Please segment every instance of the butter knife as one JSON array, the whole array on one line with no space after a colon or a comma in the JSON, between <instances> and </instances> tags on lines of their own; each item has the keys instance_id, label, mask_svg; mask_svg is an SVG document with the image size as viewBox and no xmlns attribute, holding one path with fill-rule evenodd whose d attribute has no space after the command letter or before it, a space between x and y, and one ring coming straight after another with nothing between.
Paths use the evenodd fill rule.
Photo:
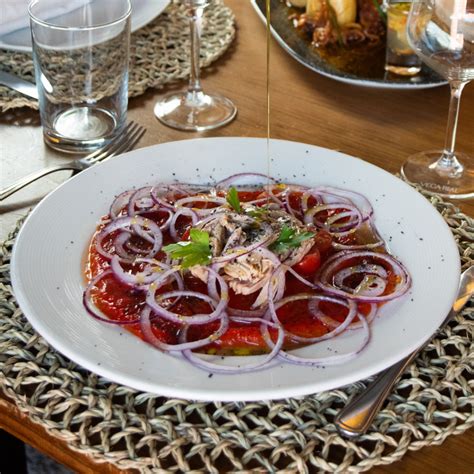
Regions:
<instances>
[{"instance_id":1,"label":"butter knife","mask_svg":"<svg viewBox=\"0 0 474 474\"><path fill-rule=\"evenodd\" d=\"M0 70L0 84L4 85L24 95L34 99L38 100L38 93L36 85L18 77Z\"/></svg>"},{"instance_id":2,"label":"butter knife","mask_svg":"<svg viewBox=\"0 0 474 474\"><path fill-rule=\"evenodd\" d=\"M359 395L352 399L337 415L334 422L337 428L342 435L349 438L355 438L363 434L367 431L385 399L391 391L395 383L406 368L417 356L423 345L420 349L416 350L408 356L379 374L375 380ZM474 266L471 266L462 273L457 297L452 308L440 328L441 329L459 312L461 311L474 293Z\"/></svg>"}]
</instances>

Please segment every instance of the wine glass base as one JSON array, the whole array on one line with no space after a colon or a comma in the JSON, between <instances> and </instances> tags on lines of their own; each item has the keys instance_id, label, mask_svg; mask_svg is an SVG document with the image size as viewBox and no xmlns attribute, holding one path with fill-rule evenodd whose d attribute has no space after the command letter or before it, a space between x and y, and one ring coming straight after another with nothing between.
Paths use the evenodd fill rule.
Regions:
<instances>
[{"instance_id":1,"label":"wine glass base","mask_svg":"<svg viewBox=\"0 0 474 474\"><path fill-rule=\"evenodd\" d=\"M181 130L190 131L202 131L214 129L225 125L232 121L236 116L237 110L233 103L228 99L219 95L208 95L202 92L183 92L168 94L161 100L155 104L154 111L155 116L164 124L170 127Z\"/></svg>"},{"instance_id":2,"label":"wine glass base","mask_svg":"<svg viewBox=\"0 0 474 474\"><path fill-rule=\"evenodd\" d=\"M436 194L452 199L463 199L474 198L474 167L469 164L473 161L466 154L460 153L456 153L456 157L463 166L462 172L455 173L447 171L440 170L435 164L442 154L442 151L426 151L410 156L406 162L402 165L401 172L402 176L411 184L416 184L429 193Z\"/></svg>"}]
</instances>

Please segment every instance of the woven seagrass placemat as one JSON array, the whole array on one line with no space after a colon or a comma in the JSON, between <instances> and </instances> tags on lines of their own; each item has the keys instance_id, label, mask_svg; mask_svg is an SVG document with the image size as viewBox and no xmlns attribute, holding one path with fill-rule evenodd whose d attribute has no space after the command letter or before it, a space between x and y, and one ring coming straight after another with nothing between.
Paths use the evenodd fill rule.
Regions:
<instances>
[{"instance_id":1,"label":"woven seagrass placemat","mask_svg":"<svg viewBox=\"0 0 474 474\"><path fill-rule=\"evenodd\" d=\"M142 94L149 88L161 88L166 84L188 77L190 69L190 34L187 16L183 7L172 1L162 14L148 25L132 34L131 40L129 86L129 96L134 97ZM235 19L231 10L223 4L223 0L212 0L211 4L204 12L201 51L201 67L207 67L225 52L235 37ZM31 54L0 49L0 68L34 83L34 68ZM4 86L0 86L0 113L10 109L22 107L38 108L38 103Z\"/></svg>"},{"instance_id":2,"label":"woven seagrass placemat","mask_svg":"<svg viewBox=\"0 0 474 474\"><path fill-rule=\"evenodd\" d=\"M22 411L57 437L66 440L72 448L100 460L107 460L122 468L136 468L144 472L306 472L315 471L354 473L364 471L376 465L393 463L410 450L416 450L428 445L442 443L448 436L461 433L474 425L473 361L474 307L472 303L428 344L398 383L367 434L356 441L341 438L332 422L335 415L353 394L362 391L369 381L361 381L349 386L304 397L252 403L215 403L166 398L134 390L108 381L78 366L54 350L32 328L17 305L10 286L9 261L18 227L0 247L0 386ZM430 197L431 201L448 223L458 244L463 269L474 262L474 221L437 197Z\"/></svg>"}]
</instances>

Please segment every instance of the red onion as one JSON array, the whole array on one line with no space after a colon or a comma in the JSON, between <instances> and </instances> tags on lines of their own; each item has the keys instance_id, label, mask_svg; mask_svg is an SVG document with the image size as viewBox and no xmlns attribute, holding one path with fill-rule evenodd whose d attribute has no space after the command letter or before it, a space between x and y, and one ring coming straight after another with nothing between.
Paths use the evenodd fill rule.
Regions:
<instances>
[{"instance_id":1,"label":"red onion","mask_svg":"<svg viewBox=\"0 0 474 474\"><path fill-rule=\"evenodd\" d=\"M276 343L272 343L272 347L270 352L264 356L258 356L258 361L245 365L229 366L213 363L213 360L219 359L219 357L214 357L209 361L196 354L189 350L183 351L183 356L194 365L204 370L210 371L213 373L227 374L240 373L245 373L263 369L268 366L279 353L283 343L284 337L283 330L278 330L278 337ZM261 326L267 327L267 324L262 324ZM183 331L184 335L185 337L185 331Z\"/></svg>"},{"instance_id":2,"label":"red onion","mask_svg":"<svg viewBox=\"0 0 474 474\"><path fill-rule=\"evenodd\" d=\"M151 325L151 316L152 312L149 307L145 307L142 312L140 318L140 326L146 341L164 352L190 350L206 346L207 345L220 338L228 329L228 318L224 311L222 312L220 318L220 326L214 333L207 337L196 341L179 343L177 344L168 344L163 342L154 335Z\"/></svg>"},{"instance_id":3,"label":"red onion","mask_svg":"<svg viewBox=\"0 0 474 474\"><path fill-rule=\"evenodd\" d=\"M177 219L181 216L186 216L190 217L192 222L193 226L198 222L198 217L195 211L191 209L185 208L179 208L174 214L171 219L170 225L169 230L170 228L170 234L177 243L180 239L177 233L176 226Z\"/></svg>"},{"instance_id":4,"label":"red onion","mask_svg":"<svg viewBox=\"0 0 474 474\"><path fill-rule=\"evenodd\" d=\"M97 283L104 278L113 274L111 270L107 270L93 278L88 284L83 294L83 304L88 313L93 317L98 320L109 324L120 325L125 325L136 324L140 322L140 318L136 318L132 320L122 321L124 320L111 320L106 316L97 308L95 306L92 300L92 289L97 286Z\"/></svg>"},{"instance_id":5,"label":"red onion","mask_svg":"<svg viewBox=\"0 0 474 474\"><path fill-rule=\"evenodd\" d=\"M227 282L216 272L211 268L207 268L210 274L215 276L220 286L220 302L210 296L194 291L184 291L182 290L169 292L156 296L157 286L152 283L149 287L146 298L147 305L156 313L160 316L173 322L191 324L201 324L211 322L219 318L226 308L229 298ZM214 310L208 314L197 314L190 316L185 316L169 311L162 306L158 304L157 299L162 300L177 297L194 297L202 300L208 303ZM179 270L173 269L171 271L175 272ZM165 271L164 275L168 274Z\"/></svg>"},{"instance_id":6,"label":"red onion","mask_svg":"<svg viewBox=\"0 0 474 474\"><path fill-rule=\"evenodd\" d=\"M352 204L358 208L364 221L371 217L373 214L373 209L370 203L365 196L357 192L339 188L328 186L319 186L313 189L314 193L319 193L325 203L347 203Z\"/></svg>"},{"instance_id":7,"label":"red onion","mask_svg":"<svg viewBox=\"0 0 474 474\"><path fill-rule=\"evenodd\" d=\"M353 233L363 222L362 216L359 210L354 206L350 204L326 204L314 207L305 212L304 221L307 224L313 224L320 228L324 229L336 237L341 237ZM333 215L328 218L323 222L314 219L314 216L321 212L329 210L338 210L341 209L348 209L348 211ZM348 221L338 225L334 223L340 219L347 218L348 217L352 218Z\"/></svg>"},{"instance_id":8,"label":"red onion","mask_svg":"<svg viewBox=\"0 0 474 474\"><path fill-rule=\"evenodd\" d=\"M162 281L163 285L168 279L163 280L163 274L166 270L176 281L180 290L184 288L181 276L167 265L159 261L144 259L137 259L135 263L149 262L147 266L140 272L133 274L124 270L120 264L120 260L118 256L113 256L111 260L111 268L115 276L123 283L136 287L144 288L153 282Z\"/></svg>"},{"instance_id":9,"label":"red onion","mask_svg":"<svg viewBox=\"0 0 474 474\"><path fill-rule=\"evenodd\" d=\"M323 366L339 364L349 361L356 357L366 346L370 339L370 331L369 326L366 320L363 316L359 316L364 332L364 337L358 347L354 350L348 353L315 358L310 358L300 357L283 350L278 353L278 358L290 363L307 366ZM267 327L262 325L262 334L267 344L271 346L273 343L269 335Z\"/></svg>"},{"instance_id":10,"label":"red onion","mask_svg":"<svg viewBox=\"0 0 474 474\"><path fill-rule=\"evenodd\" d=\"M332 329L337 328L341 323L329 316L319 311L319 301L315 300L309 300L308 307L311 312L316 315L316 317L328 327ZM370 325L378 311L378 305L374 303L363 303L369 305L370 309L367 315L362 314L359 309L357 315L361 314ZM362 323L359 321L355 322L351 322L347 328L349 330L358 329L362 327Z\"/></svg>"},{"instance_id":11,"label":"red onion","mask_svg":"<svg viewBox=\"0 0 474 474\"><path fill-rule=\"evenodd\" d=\"M200 202L213 203L218 205L217 207L207 208L191 208L195 212L199 215L205 215L216 212L219 206L225 205L227 201L223 198L216 196L197 196L193 196L185 197L180 199L175 202L177 210L182 207L190 208L190 207L184 205L187 204Z\"/></svg>"},{"instance_id":12,"label":"red onion","mask_svg":"<svg viewBox=\"0 0 474 474\"><path fill-rule=\"evenodd\" d=\"M329 258L320 270L317 276L317 282L318 286L331 294L337 295L358 301L375 302L389 301L404 294L409 288L411 284L411 278L401 263L396 260L393 256L381 253L368 251L344 251L336 254ZM356 293L355 289L351 289L345 286L342 288L337 284L340 280L338 273L348 267L342 267L347 260L351 261L355 258L362 258L364 266L370 259L378 263L378 267L382 261L384 266L388 266L390 271L399 279L397 286L393 292L389 294L366 295ZM384 278L379 276L377 278Z\"/></svg>"},{"instance_id":13,"label":"red onion","mask_svg":"<svg viewBox=\"0 0 474 474\"><path fill-rule=\"evenodd\" d=\"M150 220L137 215L133 217L120 217L111 222L97 235L96 242L96 248L99 254L110 260L113 255L104 249L102 243L107 236L116 231L124 229L132 233L132 228L148 229L150 232L148 236L152 241L153 246L145 255L152 258L154 256L161 250L163 238L162 233L158 225ZM142 234L146 233L143 229L140 233ZM127 259L122 259L125 261L130 261Z\"/></svg>"},{"instance_id":14,"label":"red onion","mask_svg":"<svg viewBox=\"0 0 474 474\"><path fill-rule=\"evenodd\" d=\"M264 178L267 182L271 182L276 183L277 181L267 175L260 173L239 173L231 176L216 183L215 187L216 189L221 188L227 188L236 181L243 178Z\"/></svg>"},{"instance_id":15,"label":"red onion","mask_svg":"<svg viewBox=\"0 0 474 474\"><path fill-rule=\"evenodd\" d=\"M131 196L135 193L134 189L120 193L114 200L110 208L109 214L112 220L116 219L119 215L122 210L127 206Z\"/></svg>"}]
</instances>

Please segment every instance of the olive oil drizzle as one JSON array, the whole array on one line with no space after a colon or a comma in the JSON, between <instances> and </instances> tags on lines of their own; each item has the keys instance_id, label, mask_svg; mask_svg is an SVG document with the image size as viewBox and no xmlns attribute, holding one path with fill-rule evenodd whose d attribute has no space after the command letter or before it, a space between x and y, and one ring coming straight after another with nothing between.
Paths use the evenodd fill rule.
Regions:
<instances>
[{"instance_id":1,"label":"olive oil drizzle","mask_svg":"<svg viewBox=\"0 0 474 474\"><path fill-rule=\"evenodd\" d=\"M270 93L270 55L271 33L271 0L266 0L266 99L267 121L267 138L267 172L268 186L270 186L270 141L271 130L270 117L271 112Z\"/></svg>"}]
</instances>

